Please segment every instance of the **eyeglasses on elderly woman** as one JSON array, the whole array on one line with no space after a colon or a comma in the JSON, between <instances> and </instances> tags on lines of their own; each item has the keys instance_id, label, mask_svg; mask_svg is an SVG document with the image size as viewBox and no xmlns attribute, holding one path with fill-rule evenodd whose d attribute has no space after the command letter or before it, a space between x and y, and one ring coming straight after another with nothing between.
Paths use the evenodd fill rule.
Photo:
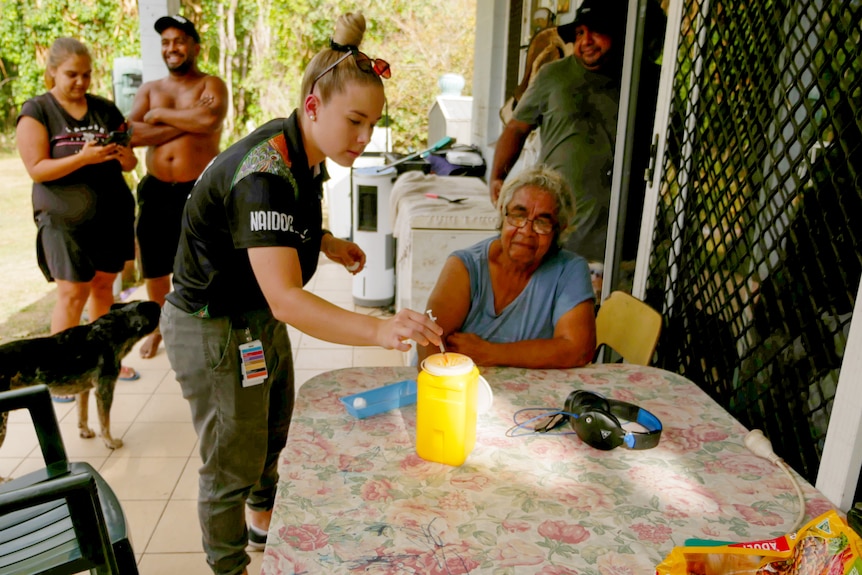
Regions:
<instances>
[{"instance_id":1,"label":"eyeglasses on elderly woman","mask_svg":"<svg viewBox=\"0 0 862 575\"><path fill-rule=\"evenodd\" d=\"M342 45L330 40L330 49L346 53L316 76L312 83L310 92L313 91L317 81L332 70L339 64L350 56L354 57L357 67L364 72L377 74L380 78L389 79L391 76L391 67L387 61L377 58L372 59L364 53L358 50L357 46L347 45Z\"/></svg>"},{"instance_id":2,"label":"eyeglasses on elderly woman","mask_svg":"<svg viewBox=\"0 0 862 575\"><path fill-rule=\"evenodd\" d=\"M557 222L546 216L539 216L533 219L528 218L525 212L519 210L515 210L511 212L507 210L505 216L507 224L520 229L527 225L527 223L531 223L533 231L539 235L548 235L554 232L557 227Z\"/></svg>"}]
</instances>

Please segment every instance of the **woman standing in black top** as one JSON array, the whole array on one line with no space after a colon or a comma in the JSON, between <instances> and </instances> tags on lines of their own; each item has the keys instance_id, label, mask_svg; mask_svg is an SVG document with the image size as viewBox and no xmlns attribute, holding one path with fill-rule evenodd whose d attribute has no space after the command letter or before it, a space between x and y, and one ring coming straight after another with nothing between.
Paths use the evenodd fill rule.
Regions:
<instances>
[{"instance_id":1,"label":"woman standing in black top","mask_svg":"<svg viewBox=\"0 0 862 575\"><path fill-rule=\"evenodd\" d=\"M199 472L198 512L207 560L216 575L247 574L247 545L260 549L265 545L278 481L278 460L287 438L294 398L294 378L291 347L285 322L313 337L346 345L409 349L408 338L422 345L439 345L442 329L420 312L404 309L386 320L356 313L331 304L303 288L315 272L321 254L357 273L365 265L365 253L354 243L336 237L322 228L321 199L326 157L343 166L351 166L369 143L374 126L381 118L384 101L383 78L390 78L389 64L358 51L366 25L361 14L346 14L338 19L331 43L313 57L303 77L300 105L289 117L271 120L219 154L197 179L184 209L178 252L174 261L173 288L162 311L161 326L167 354L192 413L202 462Z\"/></svg>"},{"instance_id":2,"label":"woman standing in black top","mask_svg":"<svg viewBox=\"0 0 862 575\"><path fill-rule=\"evenodd\" d=\"M37 251L39 265L47 280L57 282L57 301L51 316L51 334L79 325L84 305L89 301L89 317L91 321L108 312L113 301L113 282L128 260L134 259L134 200L121 172L134 169L138 161L129 146L107 142L111 131L124 131L125 123L122 114L111 101L87 93L91 81L92 61L86 46L73 38L57 38L49 50L45 78L48 92L25 102L18 118L16 135L18 151L33 182L34 220L38 226ZM121 368L120 379L137 379L134 369Z\"/></svg>"}]
</instances>

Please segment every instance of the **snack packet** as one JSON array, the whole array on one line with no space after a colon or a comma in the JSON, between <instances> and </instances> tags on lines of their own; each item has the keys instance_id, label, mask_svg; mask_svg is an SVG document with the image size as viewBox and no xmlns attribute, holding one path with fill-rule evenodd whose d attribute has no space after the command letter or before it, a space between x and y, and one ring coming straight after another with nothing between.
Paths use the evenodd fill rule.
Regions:
<instances>
[{"instance_id":1,"label":"snack packet","mask_svg":"<svg viewBox=\"0 0 862 575\"><path fill-rule=\"evenodd\" d=\"M675 547L656 569L656 575L862 575L862 559L860 555L862 540L834 510L823 514L804 525L799 531L773 539L746 543L731 543L725 544L699 540L687 541L685 546Z\"/></svg>"}]
</instances>

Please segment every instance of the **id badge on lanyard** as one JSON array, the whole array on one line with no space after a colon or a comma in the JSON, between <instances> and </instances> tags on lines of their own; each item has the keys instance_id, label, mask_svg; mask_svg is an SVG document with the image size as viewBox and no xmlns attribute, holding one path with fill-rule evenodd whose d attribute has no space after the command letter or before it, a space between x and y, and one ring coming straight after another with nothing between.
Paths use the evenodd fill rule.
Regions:
<instances>
[{"instance_id":1,"label":"id badge on lanyard","mask_svg":"<svg viewBox=\"0 0 862 575\"><path fill-rule=\"evenodd\" d=\"M238 346L240 357L240 363L242 378L242 387L249 387L261 384L267 379L268 373L262 344L260 340L252 340L250 332L248 328L245 329L246 342Z\"/></svg>"}]
</instances>

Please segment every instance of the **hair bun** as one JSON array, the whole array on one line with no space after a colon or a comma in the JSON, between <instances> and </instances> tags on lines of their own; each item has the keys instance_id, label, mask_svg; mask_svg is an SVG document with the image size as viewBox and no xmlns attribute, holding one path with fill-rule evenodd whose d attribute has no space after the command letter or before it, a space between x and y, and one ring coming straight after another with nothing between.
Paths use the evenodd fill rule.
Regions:
<instances>
[{"instance_id":1,"label":"hair bun","mask_svg":"<svg viewBox=\"0 0 862 575\"><path fill-rule=\"evenodd\" d=\"M348 12L338 17L332 39L335 42L342 45L357 46L361 44L366 28L366 20L361 12L352 13Z\"/></svg>"}]
</instances>

